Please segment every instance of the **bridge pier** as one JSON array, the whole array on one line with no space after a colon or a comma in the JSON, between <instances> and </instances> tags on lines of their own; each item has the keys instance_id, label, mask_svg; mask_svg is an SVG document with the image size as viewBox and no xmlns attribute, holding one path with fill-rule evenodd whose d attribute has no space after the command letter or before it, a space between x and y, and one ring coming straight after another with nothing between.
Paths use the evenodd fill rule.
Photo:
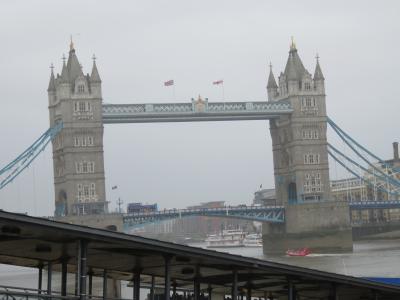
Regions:
<instances>
[{"instance_id":1,"label":"bridge pier","mask_svg":"<svg viewBox=\"0 0 400 300\"><path fill-rule=\"evenodd\" d=\"M263 240L263 250L265 255L283 254L289 249L296 249L305 247L309 248L313 251L322 253L335 252L345 252L352 251L353 247L352 238L352 230L350 224L349 208L347 203L336 201L325 201L327 202L306 203L287 205L285 208L285 223L264 223L262 228Z\"/></svg>"}]
</instances>

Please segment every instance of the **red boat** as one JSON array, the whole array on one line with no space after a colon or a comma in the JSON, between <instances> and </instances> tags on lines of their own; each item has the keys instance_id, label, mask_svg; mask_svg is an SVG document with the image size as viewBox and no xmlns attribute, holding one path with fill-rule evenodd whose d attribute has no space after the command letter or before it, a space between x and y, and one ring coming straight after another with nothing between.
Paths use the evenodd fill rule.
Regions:
<instances>
[{"instance_id":1,"label":"red boat","mask_svg":"<svg viewBox=\"0 0 400 300\"><path fill-rule=\"evenodd\" d=\"M289 256L306 256L310 254L311 252L309 248L301 248L299 249L295 249L297 250L291 249L287 250L286 253Z\"/></svg>"}]
</instances>

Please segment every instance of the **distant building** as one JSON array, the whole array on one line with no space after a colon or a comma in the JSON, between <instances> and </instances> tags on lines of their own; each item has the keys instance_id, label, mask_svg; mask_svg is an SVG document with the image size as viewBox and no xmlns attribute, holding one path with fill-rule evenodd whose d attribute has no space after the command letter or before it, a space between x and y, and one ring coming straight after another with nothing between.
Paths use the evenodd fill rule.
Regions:
<instances>
[{"instance_id":1,"label":"distant building","mask_svg":"<svg viewBox=\"0 0 400 300\"><path fill-rule=\"evenodd\" d=\"M225 206L225 201L212 201L210 202L204 202L199 205L192 206L188 206L187 209L193 209L210 208L221 208Z\"/></svg>"},{"instance_id":2,"label":"distant building","mask_svg":"<svg viewBox=\"0 0 400 300\"><path fill-rule=\"evenodd\" d=\"M254 195L253 204L256 205L267 206L276 205L277 201L276 200L276 194L275 189L262 189L260 190L255 192Z\"/></svg>"},{"instance_id":3,"label":"distant building","mask_svg":"<svg viewBox=\"0 0 400 300\"><path fill-rule=\"evenodd\" d=\"M158 204L151 204L133 203L129 203L127 207L127 212L130 213L139 213L150 212L154 212L158 210L157 205Z\"/></svg>"}]
</instances>

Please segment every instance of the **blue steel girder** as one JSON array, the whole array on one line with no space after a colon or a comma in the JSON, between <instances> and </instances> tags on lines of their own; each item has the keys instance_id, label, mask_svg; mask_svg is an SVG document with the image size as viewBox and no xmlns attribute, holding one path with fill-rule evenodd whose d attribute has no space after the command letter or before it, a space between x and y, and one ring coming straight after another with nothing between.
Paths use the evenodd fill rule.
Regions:
<instances>
[{"instance_id":1,"label":"blue steel girder","mask_svg":"<svg viewBox=\"0 0 400 300\"><path fill-rule=\"evenodd\" d=\"M400 201L363 201L361 202L353 202L349 203L350 210L356 210L375 209L391 209L400 208Z\"/></svg>"},{"instance_id":2,"label":"blue steel girder","mask_svg":"<svg viewBox=\"0 0 400 300\"><path fill-rule=\"evenodd\" d=\"M204 121L220 121L243 120L263 120L277 118L283 115L291 114L293 110L289 102L282 101L276 102L256 101L258 102L207 102L209 101L200 99L195 101L183 103L158 103L136 104L103 104L103 123L107 124L114 123L135 123L158 122L181 122Z\"/></svg>"},{"instance_id":3,"label":"blue steel girder","mask_svg":"<svg viewBox=\"0 0 400 300\"><path fill-rule=\"evenodd\" d=\"M268 207L226 207L222 208L200 209L169 210L165 211L160 211L149 213L145 213L127 214L123 216L124 227L131 227L142 226L146 224L155 223L168 220L186 217L195 216L220 217L221 218L233 218L254 221L276 223L284 223L285 221L284 207L280 206L272 206Z\"/></svg>"}]
</instances>

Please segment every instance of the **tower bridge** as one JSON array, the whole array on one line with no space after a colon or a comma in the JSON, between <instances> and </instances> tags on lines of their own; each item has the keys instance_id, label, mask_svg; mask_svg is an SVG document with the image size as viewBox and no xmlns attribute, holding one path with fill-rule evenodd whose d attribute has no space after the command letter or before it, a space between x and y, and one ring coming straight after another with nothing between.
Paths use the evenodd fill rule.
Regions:
<instances>
[{"instance_id":1,"label":"tower bridge","mask_svg":"<svg viewBox=\"0 0 400 300\"><path fill-rule=\"evenodd\" d=\"M94 59L91 74L84 74L72 42L67 61L64 60L61 73L55 75L52 69L48 88L50 120L51 127L62 122L64 127L53 141L53 151L56 216L89 215L106 213L108 209L106 200L103 149L103 124L159 122L233 121L240 120L269 120L272 143L277 204L284 208L285 218L283 223L283 213L270 212L276 222L265 223L263 229L265 245L264 250L272 252L279 248L290 246L305 246L317 248L333 248L341 250L352 249L351 231L349 217L349 208L347 203L332 200L330 186L326 130L327 124L324 77L317 59L313 76L304 66L292 41L285 70L279 75L277 84L271 67L267 85L268 101L212 102L200 97L184 103L103 104L102 93L102 82Z\"/></svg>"},{"instance_id":2,"label":"tower bridge","mask_svg":"<svg viewBox=\"0 0 400 300\"><path fill-rule=\"evenodd\" d=\"M83 219L87 216L94 216L98 226L106 227L108 208L106 200L103 147L103 124L125 123L225 121L268 120L271 134L277 206L260 208L236 208L202 211L183 210L162 212L152 215L123 216L125 224L139 224L150 221L194 215L223 216L263 221L264 252L268 253L305 246L323 251L352 250L350 210L398 208L399 202L349 204L344 201L335 201L331 194L328 159L328 153L349 172L370 186L373 181L370 176L377 176L382 183L376 189L398 201L400 189L400 177L395 177L400 171L400 161L397 154L398 169L391 169L387 161L383 161L360 145L326 116L325 80L317 57L313 76L304 66L292 41L285 69L279 76L277 82L270 66L267 88L268 98L264 101L210 102L205 98L199 97L188 102L166 103L103 104L102 83L94 58L91 74L84 74L77 57L75 47L71 42L68 59L64 59L61 74L55 75L52 67L48 89L50 129L28 149L0 171L1 181L0 189L14 179L23 169L27 167L50 140L52 141L55 196L55 217L63 218ZM369 165L366 169L327 142L327 127L328 123L344 142ZM369 174L365 179L346 164L351 163ZM363 151L379 162L374 164L360 154Z\"/></svg>"}]
</instances>

